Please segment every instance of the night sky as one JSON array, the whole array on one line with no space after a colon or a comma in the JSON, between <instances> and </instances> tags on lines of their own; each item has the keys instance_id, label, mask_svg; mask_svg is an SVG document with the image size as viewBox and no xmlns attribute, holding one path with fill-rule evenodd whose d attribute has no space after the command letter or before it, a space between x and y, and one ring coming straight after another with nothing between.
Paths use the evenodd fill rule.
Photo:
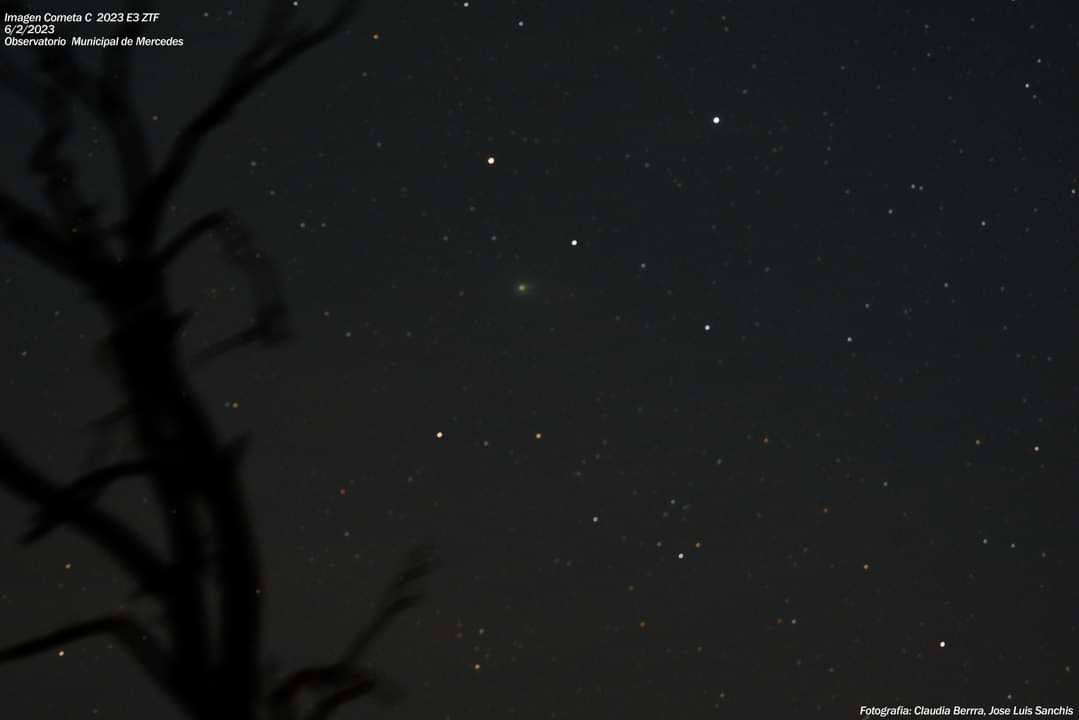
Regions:
<instances>
[{"instance_id":1,"label":"night sky","mask_svg":"<svg viewBox=\"0 0 1079 720\"><path fill-rule=\"evenodd\" d=\"M221 433L253 433L244 476L263 550L269 652L287 669L335 654L366 617L410 546L429 541L441 558L425 599L372 648L367 660L409 693L400 706L350 705L341 718L857 718L859 704L1075 705L1079 670L1077 340L1079 242L1079 13L1070 3L996 0L934 2L554 1L370 2L344 31L270 81L209 142L170 207L169 230L219 206L235 210L280 268L296 337L277 348L240 348L190 372ZM113 409L117 396L99 362L106 323L79 290L5 242L0 244L0 435L57 478L85 472L93 420ZM0 505L0 646L109 609L141 607L124 573L67 530L27 548L17 545L34 508L6 497ZM137 50L138 110L160 152L217 85L257 28L261 2L232 4L161 3L157 35L184 37L184 47ZM3 718L181 718L118 648L90 639L0 671ZM252 304L247 286L210 240L185 255L171 278L177 305L196 311L183 339L190 356L245 326ZM0 188L35 203L25 155L40 133L35 116L4 95L0 109ZM69 147L106 215L117 208L119 185L107 133L86 115ZM130 481L102 501L161 535L144 487ZM39 11L111 9L77 1ZM320 4L302 0L296 12L315 19ZM3 48L6 61L23 62L30 50ZM75 50L90 64L108 50Z\"/></svg>"}]
</instances>

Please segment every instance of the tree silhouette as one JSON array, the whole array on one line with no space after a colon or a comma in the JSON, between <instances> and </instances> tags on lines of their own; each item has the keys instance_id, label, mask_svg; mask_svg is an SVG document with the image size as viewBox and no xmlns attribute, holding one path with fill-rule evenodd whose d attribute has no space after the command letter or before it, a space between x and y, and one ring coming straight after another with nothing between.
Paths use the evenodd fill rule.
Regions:
<instances>
[{"instance_id":1,"label":"tree silhouette","mask_svg":"<svg viewBox=\"0 0 1079 720\"><path fill-rule=\"evenodd\" d=\"M230 263L249 278L256 305L253 324L201 353L195 361L205 361L240 344L280 342L289 336L286 309L273 262L255 247L246 227L227 210L214 210L194 220L172 238L162 238L163 217L170 198L188 173L204 141L252 92L303 54L340 31L359 9L358 0L339 0L323 21L312 27L299 27L289 0L270 0L254 43L234 63L220 90L182 129L159 161L154 160L131 98L132 48L107 48L100 69L87 68L62 47L39 50L29 67L6 61L0 67L0 84L39 116L44 131L29 155L29 172L40 180L46 211L38 211L0 188L0 231L13 245L81 287L107 318L110 331L106 348L123 394L121 405L100 422L130 425L140 457L95 469L63 487L29 464L0 437L0 485L38 509L22 541L31 543L63 525L99 547L127 572L139 592L152 597L163 609L160 627L146 627L130 614L112 614L65 627L0 651L0 665L92 636L109 636L192 718L320 720L354 698L369 695L392 701L399 693L389 683L357 665L361 654L394 617L418 599L412 587L431 567L424 550L413 551L403 572L387 587L381 608L334 663L297 670L271 686L263 676L258 548L238 477L245 439L227 442L216 433L188 378L190 367L180 357L177 336L188 317L171 307L165 284L174 261L198 239L213 235L222 240ZM80 187L75 166L64 153L77 103L108 129L122 176L124 206L120 220L108 223ZM94 501L116 483L136 478L151 487L166 533L167 555L157 552L123 519L98 507ZM137 33L137 25L123 28L124 36Z\"/></svg>"}]
</instances>

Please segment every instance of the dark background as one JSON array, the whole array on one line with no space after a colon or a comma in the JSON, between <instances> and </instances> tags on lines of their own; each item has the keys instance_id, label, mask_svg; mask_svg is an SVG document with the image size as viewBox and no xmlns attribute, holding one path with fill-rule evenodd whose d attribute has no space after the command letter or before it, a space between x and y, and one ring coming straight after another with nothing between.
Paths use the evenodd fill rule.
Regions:
<instances>
[{"instance_id":1,"label":"dark background","mask_svg":"<svg viewBox=\"0 0 1079 720\"><path fill-rule=\"evenodd\" d=\"M234 208L281 267L298 337L280 350L238 350L194 375L222 431L255 433L245 473L264 549L269 646L287 669L327 657L348 642L410 544L429 539L443 558L427 599L375 647L370 662L410 691L399 709L352 705L340 717L477 718L856 717L859 704L1051 704L1076 702L1076 403L1078 30L1071 2L524 2L473 0L469 2L371 2L347 30L272 81L214 136L175 200L171 228L217 206ZM0 433L59 477L78 473L92 438L84 426L116 401L95 360L105 323L71 287L5 244L0 245ZM9 499L0 504L0 645L120 606L138 608L119 571L65 531L26 551L15 545L30 509ZM211 92L258 25L260 4L165 3L155 35L184 37L185 47L138 50L138 105L160 151ZM175 718L120 650L89 641L2 670L4 718ZM211 241L178 266L173 292L196 316L184 340L191 354L245 325L250 297ZM0 116L0 185L30 200L24 157L38 136L35 118L5 97ZM106 133L87 118L71 148L107 210L120 196ZM137 481L111 491L107 503L157 526ZM115 9L75 2L36 11ZM76 51L90 63L103 51Z\"/></svg>"}]
</instances>

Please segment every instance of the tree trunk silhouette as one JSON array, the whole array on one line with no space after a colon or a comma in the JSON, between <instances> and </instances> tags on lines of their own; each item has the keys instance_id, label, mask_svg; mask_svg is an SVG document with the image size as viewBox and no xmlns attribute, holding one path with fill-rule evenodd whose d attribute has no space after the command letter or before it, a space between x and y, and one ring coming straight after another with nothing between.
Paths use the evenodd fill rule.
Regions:
<instances>
[{"instance_id":1,"label":"tree trunk silhouette","mask_svg":"<svg viewBox=\"0 0 1079 720\"><path fill-rule=\"evenodd\" d=\"M429 553L417 548L387 590L379 610L335 663L297 670L270 687L262 676L261 605L258 548L239 478L245 440L226 442L216 431L191 385L176 339L187 318L169 305L166 280L173 262L192 244L210 233L224 241L228 261L249 278L255 301L255 323L200 353L195 362L204 362L241 344L279 342L288 337L286 310L275 268L266 255L256 250L243 223L222 209L196 219L169 241L160 240L162 216L169 199L191 167L202 143L252 91L307 51L335 34L357 13L357 0L338 1L320 24L306 29L295 26L293 3L270 0L261 29L251 47L236 60L220 91L182 130L159 163L154 162L130 97L132 51L121 47L106 49L100 72L83 67L63 48L42 49L30 69L5 61L0 69L2 87L33 109L42 121L43 135L30 154L29 172L39 178L49 211L42 214L0 189L0 236L81 287L103 311L110 328L107 350L120 382L123 400L108 422L129 422L142 457L96 469L63 487L50 480L0 438L0 485L39 509L23 542L33 542L60 526L69 527L110 555L130 576L138 592L154 597L164 610L159 640L133 616L116 614L85 621L0 650L0 665L94 636L109 636L130 654L156 684L192 718L311 720L327 718L342 704L367 694L390 702L401 695L390 683L357 666L361 654L397 614L419 599L412 588L432 567ZM76 167L63 153L76 101L109 129L121 171L126 208L120 221L106 225L78 186ZM150 484L166 533L168 556L161 557L123 520L95 506L95 499L113 484L131 479ZM120 34L134 35L139 28L125 25ZM0 4L5 11L20 11L19 6ZM216 614L206 606L217 598Z\"/></svg>"}]
</instances>

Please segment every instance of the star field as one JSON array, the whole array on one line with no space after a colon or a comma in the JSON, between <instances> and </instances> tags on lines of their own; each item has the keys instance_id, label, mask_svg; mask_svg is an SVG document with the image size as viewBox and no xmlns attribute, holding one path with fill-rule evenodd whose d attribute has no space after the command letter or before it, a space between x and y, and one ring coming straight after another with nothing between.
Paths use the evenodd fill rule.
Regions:
<instances>
[{"instance_id":1,"label":"star field","mask_svg":"<svg viewBox=\"0 0 1079 720\"><path fill-rule=\"evenodd\" d=\"M1065 5L1006 0L949 3L471 2L369 3L342 33L269 82L214 136L168 210L171 229L216 206L234 210L279 269L296 337L278 347L244 347L191 367L192 382L224 436L253 435L243 474L264 558L267 648L290 665L316 661L354 632L410 545L429 541L441 558L425 598L379 641L368 660L407 693L400 706L349 705L339 717L508 718L856 717L859 705L1075 703L1079 593L1073 579L1077 510L1076 342L1079 187L1076 117L1077 18ZM97 350L106 326L74 288L0 239L0 435L59 477L76 476L95 452L123 458L129 437L99 447L88 428L115 400ZM145 607L110 561L66 529L31 547L17 545L33 510L13 500L0 508L0 647L103 610ZM0 669L4 717L181 718L108 640L88 640ZM252 7L161 4L162 23L185 47L139 51L134 82L154 151L162 151L252 35L261 15ZM182 344L191 357L242 327L250 314L248 287L213 242L196 247L178 263L170 291L193 315ZM106 130L85 121L70 144L105 212L118 208L120 188ZM35 117L14 109L2 119L0 187L30 200L38 189L24 172ZM102 499L160 542L145 488L132 481ZM300 0L295 12L318 14L319 3Z\"/></svg>"}]
</instances>

